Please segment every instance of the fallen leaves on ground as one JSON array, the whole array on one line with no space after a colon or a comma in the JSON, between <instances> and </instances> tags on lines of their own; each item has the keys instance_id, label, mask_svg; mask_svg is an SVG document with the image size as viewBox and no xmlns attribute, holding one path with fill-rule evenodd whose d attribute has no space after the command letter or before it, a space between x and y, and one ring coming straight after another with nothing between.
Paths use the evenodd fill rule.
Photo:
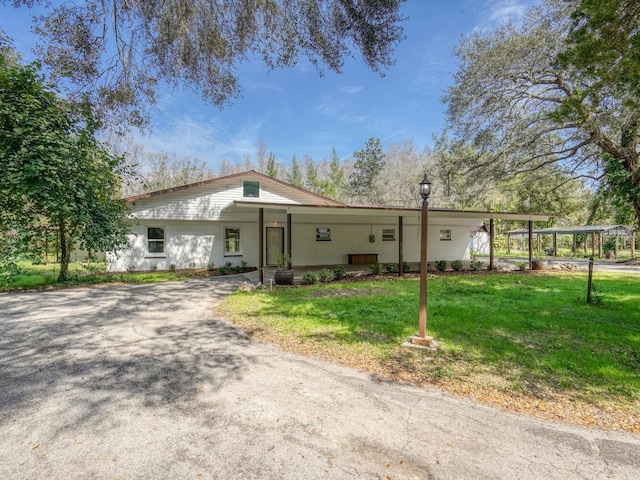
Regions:
<instances>
[{"instance_id":1,"label":"fallen leaves on ground","mask_svg":"<svg viewBox=\"0 0 640 480\"><path fill-rule=\"evenodd\" d=\"M347 366L371 373L381 379L411 383L423 386L429 385L439 388L457 396L473 398L480 402L509 412L533 415L539 418L610 430L623 430L640 435L640 399L627 406L622 406L604 402L597 404L589 403L577 400L568 393L546 390L542 392L513 391L503 386L500 378L493 378L488 382L485 372L473 372L451 378L432 378L425 376L424 369L420 367L421 354L400 349L392 359L382 360L366 352L354 350L353 346L348 346L327 342L302 341L298 337L268 329L263 329L252 324L245 324L241 318L235 318L236 323L246 328L249 334L262 341L278 344L282 349L308 356L315 356Z\"/></svg>"}]
</instances>

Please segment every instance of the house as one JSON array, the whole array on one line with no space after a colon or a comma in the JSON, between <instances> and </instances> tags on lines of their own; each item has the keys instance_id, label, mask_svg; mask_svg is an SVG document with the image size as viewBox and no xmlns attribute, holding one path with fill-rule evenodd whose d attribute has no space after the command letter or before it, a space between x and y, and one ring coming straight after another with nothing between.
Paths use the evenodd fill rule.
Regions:
<instances>
[{"instance_id":1,"label":"house","mask_svg":"<svg viewBox=\"0 0 640 480\"><path fill-rule=\"evenodd\" d=\"M137 270L182 268L246 264L259 267L275 265L279 254L286 252L290 254L294 266L415 262L419 262L420 224L420 208L368 207L347 205L253 171L241 173L126 198L131 210L131 231L128 248L117 254L108 254L108 268L112 271ZM430 208L428 224L428 257L433 260L462 260L470 258L469 232L486 218L524 219L546 221L548 216L527 214L475 212Z\"/></svg>"}]
</instances>

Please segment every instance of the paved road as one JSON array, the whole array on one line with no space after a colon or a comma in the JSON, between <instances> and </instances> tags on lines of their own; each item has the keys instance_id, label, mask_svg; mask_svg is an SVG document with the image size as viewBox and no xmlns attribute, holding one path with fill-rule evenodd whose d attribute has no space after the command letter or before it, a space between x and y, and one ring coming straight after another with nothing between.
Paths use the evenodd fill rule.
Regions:
<instances>
[{"instance_id":1,"label":"paved road","mask_svg":"<svg viewBox=\"0 0 640 480\"><path fill-rule=\"evenodd\" d=\"M636 265L632 265L624 263L619 263L614 260L596 259L594 262L594 271L630 274L640 274L640 264ZM554 257L547 258L550 267L564 265L575 265L584 271L588 270L589 259L580 258L568 258L566 259ZM496 257L495 261L497 266L511 268L515 268L515 261L528 261L528 259L520 257ZM488 264L488 259L484 257L481 259Z\"/></svg>"},{"instance_id":2,"label":"paved road","mask_svg":"<svg viewBox=\"0 0 640 480\"><path fill-rule=\"evenodd\" d=\"M280 352L276 347L254 343L238 329L212 315L212 306L236 286L228 277L223 280L202 280L141 286L114 286L0 296L0 479L190 479L387 479L640 479L640 436L569 427L505 413L430 389L379 381L367 374L321 361Z\"/></svg>"}]
</instances>

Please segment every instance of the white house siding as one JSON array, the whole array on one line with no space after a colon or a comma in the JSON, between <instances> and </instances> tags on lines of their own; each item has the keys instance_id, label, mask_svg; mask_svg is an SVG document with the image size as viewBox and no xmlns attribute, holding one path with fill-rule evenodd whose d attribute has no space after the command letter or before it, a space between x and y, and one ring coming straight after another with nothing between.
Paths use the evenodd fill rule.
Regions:
<instances>
[{"instance_id":1,"label":"white house siding","mask_svg":"<svg viewBox=\"0 0 640 480\"><path fill-rule=\"evenodd\" d=\"M476 254L487 255L490 253L490 237L488 233L484 232L477 232L474 236L470 237L470 247Z\"/></svg>"},{"instance_id":2,"label":"white house siding","mask_svg":"<svg viewBox=\"0 0 640 480\"><path fill-rule=\"evenodd\" d=\"M258 235L257 212L238 215L238 221L228 217L225 221L169 221L142 220L132 227L132 233L129 237L130 249L116 258L110 254L108 267L111 271L140 270L151 270L154 264L158 270L167 270L172 263L178 270L193 267L204 268L211 264L219 268L227 262L238 265L245 260L249 266L258 266ZM294 216L292 220L292 259L294 265L322 265L347 264L349 254L376 253L380 263L397 263L399 235L397 217L388 217L373 223L373 218L336 217L320 215L314 218ZM473 219L457 219L445 222L439 218L429 224L428 256L430 260L469 260L469 228L478 222ZM403 217L403 259L408 262L419 262L420 231L416 215ZM165 231L165 253L161 255L147 253L147 227L163 227ZM224 255L224 227L236 227L241 229L241 255ZM286 227L286 214L265 215L265 227L276 226ZM331 228L331 241L316 241L316 228ZM382 241L382 229L395 229L395 241ZM440 229L451 229L451 241L440 241ZM370 243L368 237L375 234L375 243Z\"/></svg>"},{"instance_id":3,"label":"white house siding","mask_svg":"<svg viewBox=\"0 0 640 480\"><path fill-rule=\"evenodd\" d=\"M108 270L112 271L139 270L149 270L155 267L159 270L167 270L171 265L175 265L177 269L196 268L205 268L210 265L219 267L230 261L234 265L240 265L241 261L246 261L248 265L258 265L258 246L257 223L232 221L228 222L178 221L143 221L132 227L132 233L128 236L130 248L119 254L109 254ZM147 249L147 227L163 227L165 231L165 254L148 254ZM242 250L240 255L226 256L224 252L224 227L236 227L241 229L241 244Z\"/></svg>"},{"instance_id":4,"label":"white house siding","mask_svg":"<svg viewBox=\"0 0 640 480\"><path fill-rule=\"evenodd\" d=\"M348 254L377 253L379 263L396 263L398 259L399 240L398 219L390 217L383 223L356 223L357 219L351 219L351 223L338 223L334 218L332 222L322 221L322 217L318 217L317 221L311 222L293 219L292 246L292 258L294 265L320 265L347 264ZM429 222L428 239L428 256L431 261L440 260L468 260L470 256L469 243L469 228L479 222L475 219L458 219L444 223L439 219L435 222ZM420 258L419 248L420 242L420 234L419 225L410 217L404 217L403 222L403 259L408 262L418 262ZM331 241L316 241L316 228L331 228ZM395 229L395 241L382 241L382 229ZM451 230L451 241L440 241L440 229ZM370 244L369 239L370 234L375 235L375 242Z\"/></svg>"},{"instance_id":5,"label":"white house siding","mask_svg":"<svg viewBox=\"0 0 640 480\"><path fill-rule=\"evenodd\" d=\"M261 203L298 204L316 205L325 203L321 198L306 193L262 178L247 175L217 182L205 184L139 199L134 201L131 206L136 218L143 219L188 220L219 220L224 209L227 205L235 200L240 200ZM260 181L260 198L243 198L243 180Z\"/></svg>"}]
</instances>

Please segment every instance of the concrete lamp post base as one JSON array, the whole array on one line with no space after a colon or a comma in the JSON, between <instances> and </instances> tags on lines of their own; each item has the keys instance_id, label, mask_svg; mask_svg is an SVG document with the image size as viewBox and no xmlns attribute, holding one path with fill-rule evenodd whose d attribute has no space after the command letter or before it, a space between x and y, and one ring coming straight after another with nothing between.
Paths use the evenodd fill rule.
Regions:
<instances>
[{"instance_id":1,"label":"concrete lamp post base","mask_svg":"<svg viewBox=\"0 0 640 480\"><path fill-rule=\"evenodd\" d=\"M421 349L436 350L439 346L438 342L434 341L433 337L429 336L421 337L416 335L409 338L408 341L403 344L404 346Z\"/></svg>"}]
</instances>

